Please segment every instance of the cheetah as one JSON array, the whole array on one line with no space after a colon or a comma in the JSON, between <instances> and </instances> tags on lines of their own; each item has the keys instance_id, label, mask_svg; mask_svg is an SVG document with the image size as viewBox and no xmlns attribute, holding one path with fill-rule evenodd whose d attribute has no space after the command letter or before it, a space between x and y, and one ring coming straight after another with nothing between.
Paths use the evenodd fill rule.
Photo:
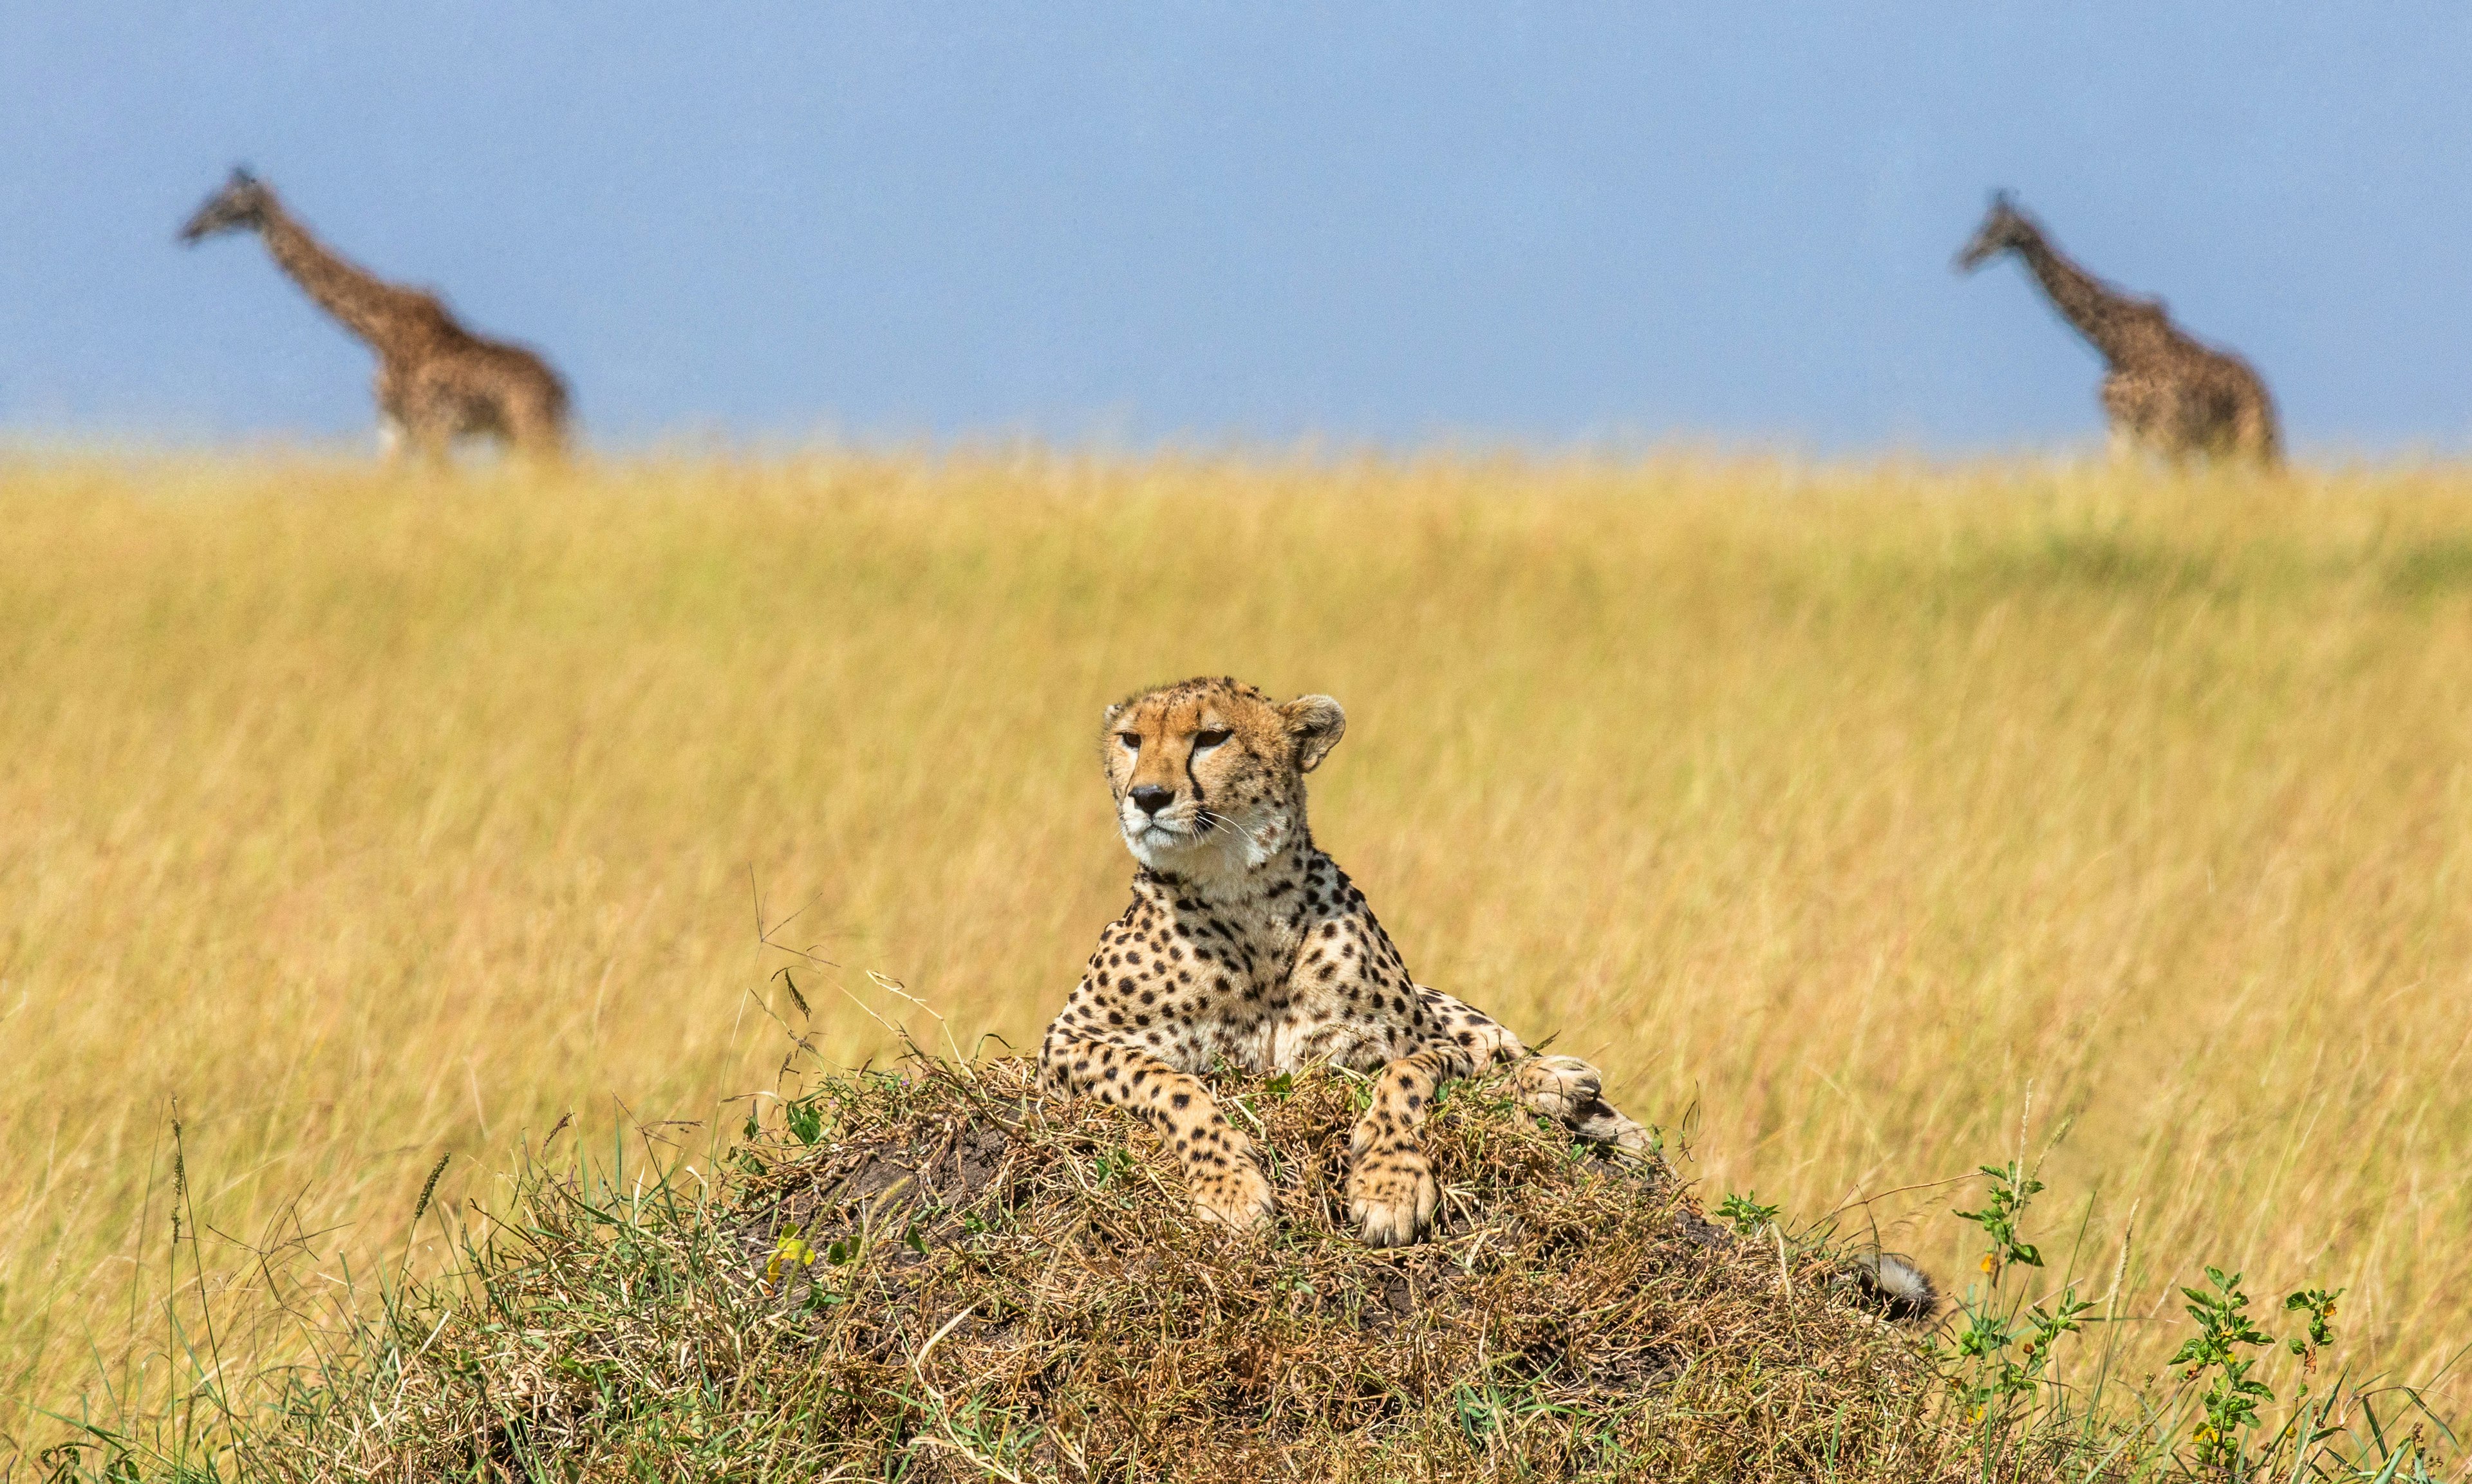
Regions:
<instances>
[{"instance_id":1,"label":"cheetah","mask_svg":"<svg viewBox=\"0 0 2472 1484\"><path fill-rule=\"evenodd\" d=\"M1270 1223L1273 1196L1246 1135L1219 1110L1198 1074L1218 1064L1264 1074L1323 1062L1374 1074L1369 1106L1352 1129L1344 1193L1351 1221L1372 1246L1409 1245L1433 1222L1440 1193L1417 1130L1440 1082L1512 1064L1522 1101L1588 1141L1645 1157L1653 1136L1603 1100L1600 1073L1577 1057L1534 1054L1506 1026L1451 996L1415 983L1357 886L1313 841L1307 826L1305 780L1343 737L1346 717L1336 699L1313 694L1280 704L1256 688L1222 677L1197 678L1145 692L1105 709L1102 746L1122 838L1137 862L1129 907L1103 932L1080 983L1046 1031L1041 1074L1051 1092L1125 1106L1154 1129L1179 1160L1198 1216L1241 1231Z\"/></svg>"}]
</instances>

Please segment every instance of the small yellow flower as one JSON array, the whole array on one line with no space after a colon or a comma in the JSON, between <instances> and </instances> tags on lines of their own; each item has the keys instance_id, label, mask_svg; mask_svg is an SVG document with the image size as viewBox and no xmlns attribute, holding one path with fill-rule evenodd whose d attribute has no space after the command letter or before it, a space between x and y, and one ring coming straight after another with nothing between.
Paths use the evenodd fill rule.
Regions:
<instances>
[{"instance_id":1,"label":"small yellow flower","mask_svg":"<svg viewBox=\"0 0 2472 1484\"><path fill-rule=\"evenodd\" d=\"M778 1282L785 1264L812 1266L818 1258L815 1251L800 1236L794 1234L785 1236L779 1239L764 1269L765 1278L768 1283Z\"/></svg>"},{"instance_id":2,"label":"small yellow flower","mask_svg":"<svg viewBox=\"0 0 2472 1484\"><path fill-rule=\"evenodd\" d=\"M1987 1254L1982 1260L1980 1264L1981 1270L1986 1274L1996 1274L1998 1263L1995 1256Z\"/></svg>"}]
</instances>

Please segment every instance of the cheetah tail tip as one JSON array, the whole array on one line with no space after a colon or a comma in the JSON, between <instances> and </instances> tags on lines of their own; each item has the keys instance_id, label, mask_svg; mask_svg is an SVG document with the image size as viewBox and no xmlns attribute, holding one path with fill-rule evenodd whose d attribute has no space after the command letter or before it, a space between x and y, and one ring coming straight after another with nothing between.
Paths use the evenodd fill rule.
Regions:
<instances>
[{"instance_id":1,"label":"cheetah tail tip","mask_svg":"<svg viewBox=\"0 0 2472 1484\"><path fill-rule=\"evenodd\" d=\"M1893 1322L1920 1324L1927 1321L1938 1310L1939 1297L1928 1273L1901 1255L1885 1252L1870 1252L1855 1260L1855 1276L1860 1285Z\"/></svg>"}]
</instances>

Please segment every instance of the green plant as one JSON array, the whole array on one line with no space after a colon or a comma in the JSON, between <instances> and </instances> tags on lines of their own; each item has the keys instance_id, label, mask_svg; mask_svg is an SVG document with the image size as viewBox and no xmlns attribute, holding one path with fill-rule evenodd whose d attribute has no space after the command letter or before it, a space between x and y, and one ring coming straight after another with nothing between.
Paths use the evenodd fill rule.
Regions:
<instances>
[{"instance_id":1,"label":"green plant","mask_svg":"<svg viewBox=\"0 0 2472 1484\"><path fill-rule=\"evenodd\" d=\"M2033 1394L2047 1379L2058 1338L2083 1330L2095 1303L2080 1297L2074 1284L2064 1284L2057 1296L2030 1302L2022 1297L2003 1300L2000 1280L2010 1267L2043 1267L2040 1250L2022 1237L2023 1217L2044 1186L2028 1172L2021 1158L2004 1166L1979 1166L1992 1184L1979 1211L1954 1213L1983 1230L1987 1244L1979 1265L1985 1282L1970 1285L1957 1304L1962 1324L1945 1359L1952 1363L1952 1383L1966 1404L1969 1418L1989 1431L2034 1419L2021 1416L2020 1401Z\"/></svg>"},{"instance_id":2,"label":"green plant","mask_svg":"<svg viewBox=\"0 0 2472 1484\"><path fill-rule=\"evenodd\" d=\"M2018 1224L2034 1196L2046 1188L2027 1172L2021 1158L2005 1166L1980 1166L1980 1172L1991 1179L1992 1187L1981 1211L1954 1213L1957 1216L1980 1226L1991 1242L1980 1267L1996 1287L2006 1267L2015 1264L2042 1267L2043 1260L2038 1249L2021 1238Z\"/></svg>"},{"instance_id":3,"label":"green plant","mask_svg":"<svg viewBox=\"0 0 2472 1484\"><path fill-rule=\"evenodd\" d=\"M2336 1336L2331 1323L2343 1289L2305 1288L2287 1295L2282 1305L2286 1313L2300 1311L2305 1317L2305 1334L2288 1339L2287 1344L2292 1354L2300 1358L2304 1373L2314 1373L2320 1351L2332 1344Z\"/></svg>"},{"instance_id":4,"label":"green plant","mask_svg":"<svg viewBox=\"0 0 2472 1484\"><path fill-rule=\"evenodd\" d=\"M1987 1304L1961 1307L1968 1325L1957 1335L1956 1355L1973 1362L1962 1385L1976 1416L1986 1416L1995 1403L2032 1392L2044 1379L2052 1359L2054 1345L2061 1335L2081 1331L2094 1305L2092 1300L2080 1299L2074 1286L2065 1287L2056 1300L2035 1303L2027 1309L2021 1326L2014 1315L2001 1316Z\"/></svg>"},{"instance_id":5,"label":"green plant","mask_svg":"<svg viewBox=\"0 0 2472 1484\"><path fill-rule=\"evenodd\" d=\"M1748 1236L1757 1234L1776 1221L1782 1208L1780 1204L1766 1204L1758 1201L1756 1191L1740 1193L1728 1192L1718 1207L1717 1215L1730 1224L1738 1235Z\"/></svg>"},{"instance_id":6,"label":"green plant","mask_svg":"<svg viewBox=\"0 0 2472 1484\"><path fill-rule=\"evenodd\" d=\"M2184 1375L2190 1380L2210 1377L2200 1402L2204 1420L2193 1436L2201 1465L2237 1470L2245 1454L2240 1435L2243 1429L2256 1426L2258 1404L2274 1400L2272 1389L2251 1374L2258 1360L2242 1354L2243 1349L2272 1345L2272 1337L2258 1328L2246 1312L2249 1300L2241 1287L2243 1275L2207 1266L2208 1290L2183 1286L2187 1311L2200 1329L2172 1356L2171 1365L2186 1368Z\"/></svg>"}]
</instances>

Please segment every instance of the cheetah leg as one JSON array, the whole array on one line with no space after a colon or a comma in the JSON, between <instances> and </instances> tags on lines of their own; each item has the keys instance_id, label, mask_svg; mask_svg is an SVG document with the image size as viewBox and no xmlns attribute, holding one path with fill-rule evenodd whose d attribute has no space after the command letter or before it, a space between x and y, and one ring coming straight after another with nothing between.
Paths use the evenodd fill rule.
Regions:
<instances>
[{"instance_id":1,"label":"cheetah leg","mask_svg":"<svg viewBox=\"0 0 2472 1484\"><path fill-rule=\"evenodd\" d=\"M1046 1044L1041 1062L1048 1084L1071 1095L1090 1095L1129 1109L1154 1128L1179 1160L1199 1216L1241 1231L1268 1225L1273 1210L1271 1189L1254 1159L1248 1138L1229 1122L1199 1080L1144 1052L1092 1039L1054 1037Z\"/></svg>"},{"instance_id":2,"label":"cheetah leg","mask_svg":"<svg viewBox=\"0 0 2472 1484\"><path fill-rule=\"evenodd\" d=\"M1388 1063L1375 1079L1370 1105L1351 1131L1351 1166L1343 1188L1351 1214L1367 1244L1386 1247L1412 1244L1438 1208L1439 1189L1417 1134L1440 1079L1468 1073L1470 1058L1455 1045L1440 1045Z\"/></svg>"},{"instance_id":3,"label":"cheetah leg","mask_svg":"<svg viewBox=\"0 0 2472 1484\"><path fill-rule=\"evenodd\" d=\"M1442 1038L1459 1047L1470 1061L1469 1074L1480 1074L1498 1063L1507 1066L1531 1054L1519 1037L1489 1016L1442 992L1421 985L1415 987L1419 1000L1440 1028Z\"/></svg>"},{"instance_id":4,"label":"cheetah leg","mask_svg":"<svg viewBox=\"0 0 2472 1484\"><path fill-rule=\"evenodd\" d=\"M1602 1096L1602 1075L1592 1066L1574 1056L1532 1054L1518 1037L1488 1016L1441 992L1418 986L1419 997L1443 1028L1443 1033L1470 1056L1476 1073L1495 1064L1519 1064L1514 1086L1532 1111L1561 1122L1583 1140L1610 1144L1642 1155L1654 1147L1648 1130L1612 1108Z\"/></svg>"}]
</instances>

